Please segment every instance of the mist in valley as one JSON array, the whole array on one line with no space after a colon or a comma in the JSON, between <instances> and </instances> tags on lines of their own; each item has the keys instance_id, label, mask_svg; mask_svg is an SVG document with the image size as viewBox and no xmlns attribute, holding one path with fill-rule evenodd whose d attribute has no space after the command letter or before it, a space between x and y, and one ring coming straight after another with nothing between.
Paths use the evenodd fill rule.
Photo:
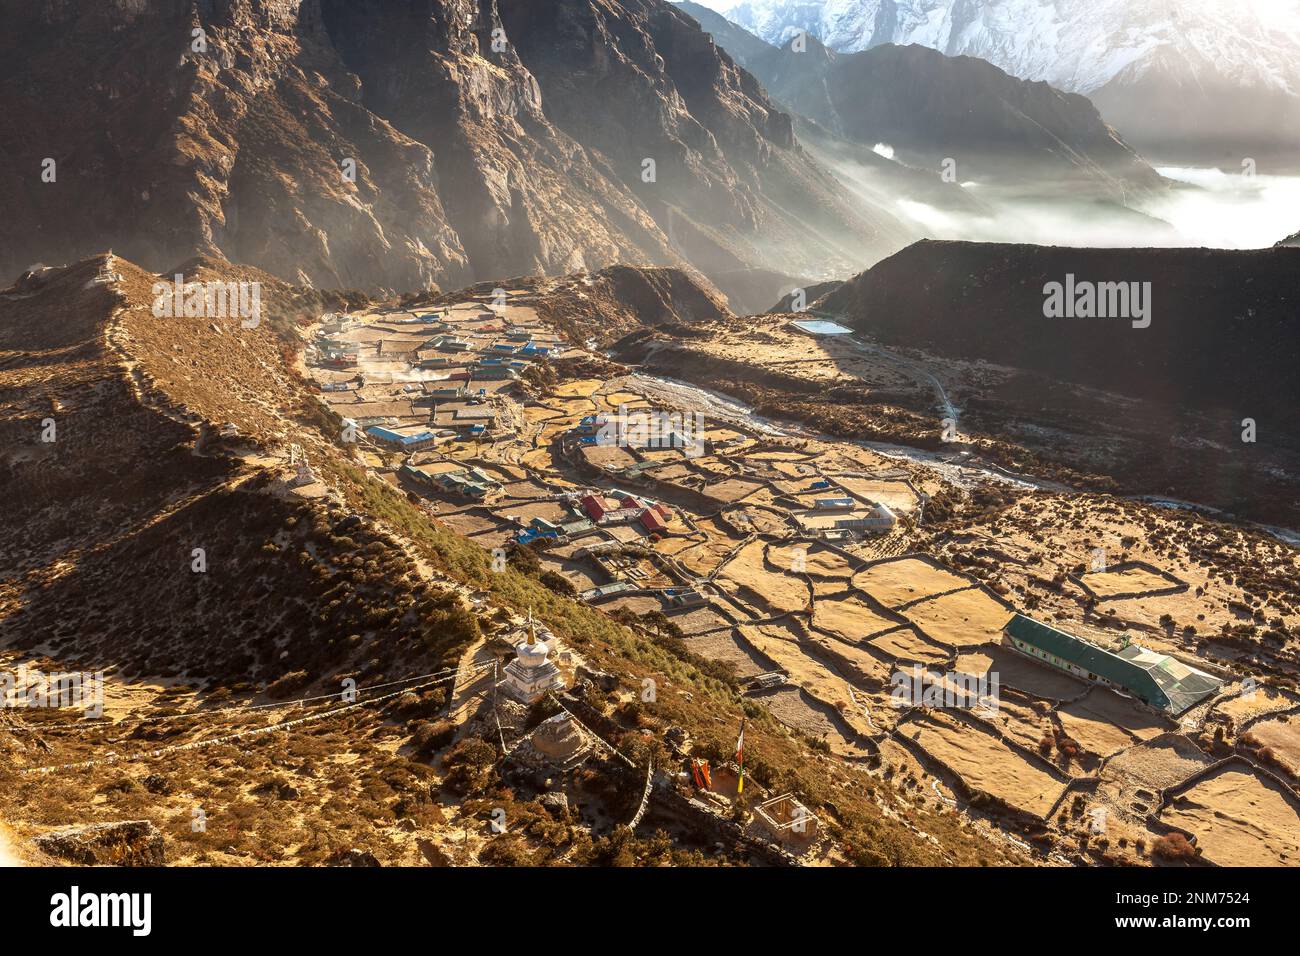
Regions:
<instances>
[{"instance_id":1,"label":"mist in valley","mask_svg":"<svg viewBox=\"0 0 1300 956\"><path fill-rule=\"evenodd\" d=\"M921 238L1103 248L1203 246L1230 249L1267 248L1300 229L1300 174L1276 175L1191 166L1157 166L1157 170L1168 182L1168 189L1115 201L1079 183L1055 182L1028 173L1019 181L1011 175L990 178L965 178L955 183L944 183L939 171L909 165L897 158L898 151L888 143L850 150L809 137L803 143L821 163L831 169L858 201L885 209Z\"/></svg>"},{"instance_id":2,"label":"mist in valley","mask_svg":"<svg viewBox=\"0 0 1300 956\"><path fill-rule=\"evenodd\" d=\"M1180 185L1168 195L1145 203L1143 210L1170 223L1185 237L1188 245L1243 249L1269 247L1300 229L1300 175L1274 175L1198 167L1158 166L1157 171Z\"/></svg>"},{"instance_id":3,"label":"mist in valley","mask_svg":"<svg viewBox=\"0 0 1300 956\"><path fill-rule=\"evenodd\" d=\"M1159 172L1176 183L1165 195L1134 200L1131 206L1066 196L1050 197L1009 187L969 181L960 186L985 206L978 213L949 208L905 197L893 199L894 212L932 238L940 239L1122 248L1159 246L1172 247L1193 246L1232 249L1268 248L1300 228L1300 176L1243 176L1215 168L1161 168Z\"/></svg>"}]
</instances>

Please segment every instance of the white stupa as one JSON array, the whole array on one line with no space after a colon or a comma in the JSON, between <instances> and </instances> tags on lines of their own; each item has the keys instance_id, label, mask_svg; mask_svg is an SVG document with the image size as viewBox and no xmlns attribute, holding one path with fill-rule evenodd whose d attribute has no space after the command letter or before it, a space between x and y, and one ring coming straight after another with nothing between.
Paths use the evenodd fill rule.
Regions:
<instances>
[{"instance_id":1,"label":"white stupa","mask_svg":"<svg viewBox=\"0 0 1300 956\"><path fill-rule=\"evenodd\" d=\"M561 671L549 658L551 647L549 642L538 639L536 626L530 609L527 624L528 638L515 646L516 658L505 666L505 677L502 687L509 696L526 704L530 704L541 698L547 691L564 689L565 683Z\"/></svg>"}]
</instances>

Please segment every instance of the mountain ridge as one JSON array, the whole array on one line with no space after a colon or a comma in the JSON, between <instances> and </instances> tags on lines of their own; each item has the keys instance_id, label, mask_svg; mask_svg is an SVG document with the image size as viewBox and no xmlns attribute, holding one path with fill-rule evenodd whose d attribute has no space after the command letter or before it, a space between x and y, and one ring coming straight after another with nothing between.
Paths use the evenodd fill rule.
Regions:
<instances>
[{"instance_id":1,"label":"mountain ridge","mask_svg":"<svg viewBox=\"0 0 1300 956\"><path fill-rule=\"evenodd\" d=\"M950 55L978 56L1024 80L1044 80L1061 89L1091 96L1109 122L1125 130L1141 149L1205 150L1205 128L1212 125L1210 143L1241 141L1236 147L1286 152L1300 136L1300 3L1237 3L1230 12L1209 0L1191 0L1171 9L1125 0L898 0L743 0L722 10L729 19L769 43L780 44L801 28L839 52L854 52L885 43L917 43Z\"/></svg>"},{"instance_id":2,"label":"mountain ridge","mask_svg":"<svg viewBox=\"0 0 1300 956\"><path fill-rule=\"evenodd\" d=\"M0 51L26 67L0 73L0 92L9 104L0 129L14 156L0 177L0 197L11 214L0 228L0 270L14 275L35 261L67 262L109 247L156 270L192 253L249 262L296 283L377 290L458 287L485 277L598 269L616 262L733 272L787 265L782 245L803 249L804 265L846 270L901 247L916 236L883 210L836 204L837 182L794 144L789 119L766 100L759 85L678 11L656 0L621 5L589 0L532 5L505 0L424 0L401 6L374 0L257 0L113 2L85 10L44 1L0 9ZM617 82L604 88L607 125L584 121L572 103L593 98L599 70L569 71L537 45L530 32L562 41L570 54L580 40ZM641 180L646 156L664 165L657 189ZM65 67L72 54L100 79L89 86ZM52 181L41 181L46 159L53 159Z\"/></svg>"},{"instance_id":3,"label":"mountain ridge","mask_svg":"<svg viewBox=\"0 0 1300 956\"><path fill-rule=\"evenodd\" d=\"M957 177L1020 183L1035 179L1050 192L1066 186L1075 192L1082 184L1098 195L1122 203L1134 197L1161 191L1168 184L1103 119L1087 97L1058 90L1047 83L1022 81L984 60L967 56L950 57L920 45L881 44L857 53L837 54L808 37L806 51L796 53L789 44L755 59L754 68L774 96L793 111L864 147L886 143L905 163L938 170L944 162L954 165Z\"/></svg>"}]
</instances>

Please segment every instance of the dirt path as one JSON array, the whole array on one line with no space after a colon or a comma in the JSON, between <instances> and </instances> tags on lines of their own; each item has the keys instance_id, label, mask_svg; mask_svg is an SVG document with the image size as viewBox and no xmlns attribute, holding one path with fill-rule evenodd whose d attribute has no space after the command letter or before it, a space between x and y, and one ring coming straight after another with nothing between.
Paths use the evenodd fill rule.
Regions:
<instances>
[{"instance_id":1,"label":"dirt path","mask_svg":"<svg viewBox=\"0 0 1300 956\"><path fill-rule=\"evenodd\" d=\"M485 667L471 676L462 678L453 684L448 712L449 719L459 728L463 726L477 709L482 700L491 695L493 683L497 676L495 670L483 666L495 662L495 657L487 648L487 640L481 639L472 644L464 653L459 663L461 671L467 672L476 667Z\"/></svg>"}]
</instances>

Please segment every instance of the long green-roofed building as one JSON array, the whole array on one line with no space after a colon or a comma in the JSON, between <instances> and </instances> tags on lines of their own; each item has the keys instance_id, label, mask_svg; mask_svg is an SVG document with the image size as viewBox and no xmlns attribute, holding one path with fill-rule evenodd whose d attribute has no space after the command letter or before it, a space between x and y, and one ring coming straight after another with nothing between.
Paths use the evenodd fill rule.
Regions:
<instances>
[{"instance_id":1,"label":"long green-roofed building","mask_svg":"<svg viewBox=\"0 0 1300 956\"><path fill-rule=\"evenodd\" d=\"M1081 678L1108 686L1134 697L1154 708L1172 715L1180 714L1218 691L1221 681L1176 659L1132 643L1117 652L1110 651L1033 619L1017 614L1005 625L1004 634L1011 646L1022 653Z\"/></svg>"}]
</instances>

